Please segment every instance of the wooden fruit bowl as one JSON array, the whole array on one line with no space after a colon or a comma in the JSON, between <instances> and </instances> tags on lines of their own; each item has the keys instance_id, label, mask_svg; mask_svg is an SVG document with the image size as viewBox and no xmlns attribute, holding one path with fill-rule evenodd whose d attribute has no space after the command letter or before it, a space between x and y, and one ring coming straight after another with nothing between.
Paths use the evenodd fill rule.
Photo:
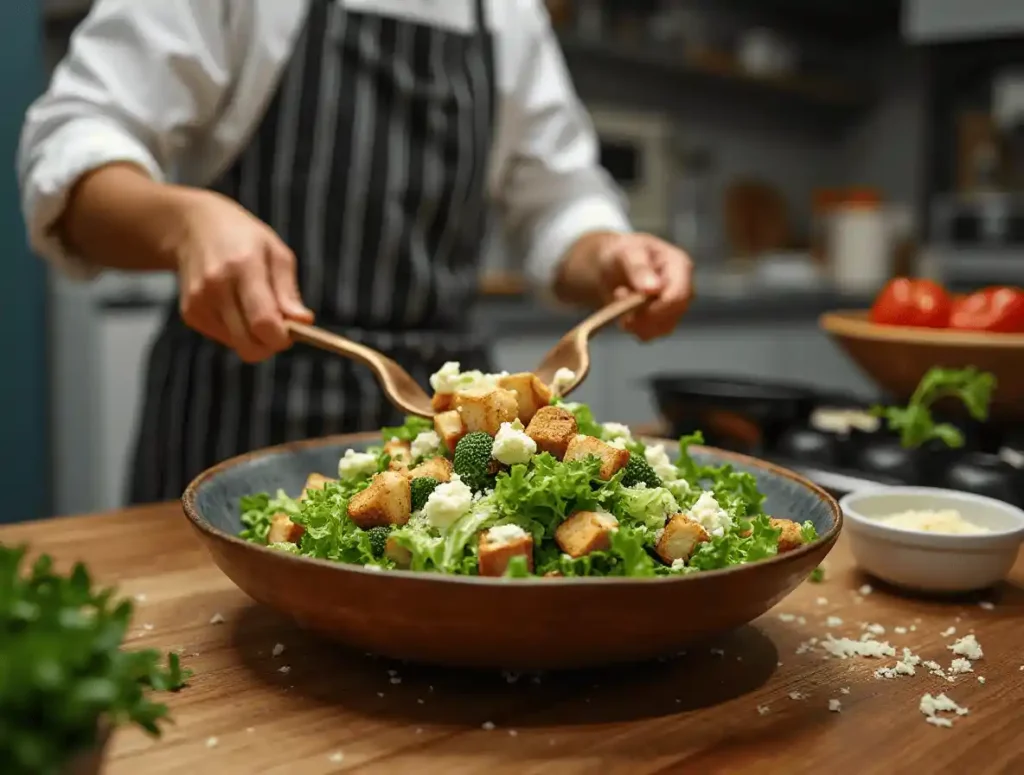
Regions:
<instances>
[{"instance_id":1,"label":"wooden fruit bowl","mask_svg":"<svg viewBox=\"0 0 1024 775\"><path fill-rule=\"evenodd\" d=\"M1024 334L1003 334L903 327L880 325L870 322L867 311L838 311L822 315L819 325L834 338L865 373L896 400L907 400L923 377L933 367L956 368L972 367L995 374L997 384L991 407L992 419L1024 420Z\"/></svg>"}]
</instances>

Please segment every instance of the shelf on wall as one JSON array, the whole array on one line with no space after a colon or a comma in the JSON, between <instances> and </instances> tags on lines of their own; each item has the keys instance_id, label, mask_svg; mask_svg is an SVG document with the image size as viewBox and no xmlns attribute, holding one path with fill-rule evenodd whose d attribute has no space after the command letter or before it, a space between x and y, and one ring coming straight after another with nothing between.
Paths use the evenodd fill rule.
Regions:
<instances>
[{"instance_id":1,"label":"shelf on wall","mask_svg":"<svg viewBox=\"0 0 1024 775\"><path fill-rule=\"evenodd\" d=\"M802 74L779 76L759 76L748 72L727 56L700 52L673 54L669 49L643 48L639 45L614 42L608 43L592 41L572 35L562 34L559 39L570 68L587 64L658 73L675 84L686 80L712 87L734 88L737 93L758 93L799 103L806 108L829 114L852 114L865 108L873 102L874 96L869 87L838 79Z\"/></svg>"}]
</instances>

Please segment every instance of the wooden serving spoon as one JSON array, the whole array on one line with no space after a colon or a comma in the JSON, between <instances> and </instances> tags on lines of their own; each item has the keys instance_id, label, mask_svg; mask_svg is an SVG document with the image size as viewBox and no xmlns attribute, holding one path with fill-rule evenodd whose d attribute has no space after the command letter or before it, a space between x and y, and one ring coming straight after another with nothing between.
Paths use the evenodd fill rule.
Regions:
<instances>
[{"instance_id":1,"label":"wooden serving spoon","mask_svg":"<svg viewBox=\"0 0 1024 775\"><path fill-rule=\"evenodd\" d=\"M396 362L376 350L315 326L289 321L287 325L293 341L300 341L356 361L366 366L374 373L386 396L394 405L406 413L426 418L433 418L435 414L430 398L415 380Z\"/></svg>"},{"instance_id":2,"label":"wooden serving spoon","mask_svg":"<svg viewBox=\"0 0 1024 775\"><path fill-rule=\"evenodd\" d=\"M563 368L571 370L575 375L572 383L559 389L559 395L564 397L577 388L586 377L590 367L589 340L594 334L619 318L641 307L650 301L650 297L637 293L612 302L595 312L562 337L554 347L550 349L534 372L545 385L552 385L557 371Z\"/></svg>"}]
</instances>

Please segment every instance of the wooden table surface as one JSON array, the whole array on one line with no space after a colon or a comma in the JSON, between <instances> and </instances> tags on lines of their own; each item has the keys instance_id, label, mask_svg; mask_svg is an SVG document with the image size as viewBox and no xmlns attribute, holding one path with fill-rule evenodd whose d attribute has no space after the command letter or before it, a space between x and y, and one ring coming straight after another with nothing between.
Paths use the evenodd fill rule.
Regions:
<instances>
[{"instance_id":1,"label":"wooden table surface","mask_svg":"<svg viewBox=\"0 0 1024 775\"><path fill-rule=\"evenodd\" d=\"M556 773L754 772L759 773L1024 773L1024 733L1021 718L1024 681L1024 559L1018 561L1010 581L983 597L943 603L910 599L880 588L861 596L866 579L856 572L842 539L829 557L824 583L806 583L761 620L668 662L575 674L518 677L400 665L350 652L302 632L280 616L251 602L220 573L193 535L177 504L11 526L0 529L2 543L27 543L64 563L83 558L102 582L118 584L122 592L139 597L130 645L182 650L184 664L196 672L187 688L167 698L176 722L158 742L130 729L114 735L107 774L222 773ZM917 674L888 680L874 678L874 669L895 660L825 659L821 651L800 649L801 642L825 636L828 616L844 620L831 626L836 636L860 637L862 622L885 626L884 640L948 667L952 656L946 645L973 630L985 651L974 672L950 683L919 668ZM927 724L917 705L925 692L944 692L971 712L946 729ZM829 711L829 699L839 699L841 711Z\"/></svg>"}]
</instances>

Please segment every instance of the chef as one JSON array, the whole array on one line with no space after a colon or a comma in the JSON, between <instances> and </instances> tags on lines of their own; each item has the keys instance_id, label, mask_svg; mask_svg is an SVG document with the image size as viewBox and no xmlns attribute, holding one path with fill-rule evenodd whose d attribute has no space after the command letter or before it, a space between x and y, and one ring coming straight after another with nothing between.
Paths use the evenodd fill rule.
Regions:
<instances>
[{"instance_id":1,"label":"chef","mask_svg":"<svg viewBox=\"0 0 1024 775\"><path fill-rule=\"evenodd\" d=\"M180 296L151 349L131 484L133 503L175 498L199 471L234 454L290 440L374 428L398 420L365 367L306 347L291 348L285 321L314 322L381 350L406 367L422 384L445 360L487 370L485 343L468 322L493 211L538 287L562 302L597 305L631 289L650 294L652 303L625 323L642 340L670 333L690 298L690 260L678 249L652 236L632 233L617 192L598 165L594 132L572 88L542 0L99 0L78 29L46 92L28 109L17 163L32 248L69 273L86 279L105 269L176 272Z\"/></svg>"}]
</instances>

